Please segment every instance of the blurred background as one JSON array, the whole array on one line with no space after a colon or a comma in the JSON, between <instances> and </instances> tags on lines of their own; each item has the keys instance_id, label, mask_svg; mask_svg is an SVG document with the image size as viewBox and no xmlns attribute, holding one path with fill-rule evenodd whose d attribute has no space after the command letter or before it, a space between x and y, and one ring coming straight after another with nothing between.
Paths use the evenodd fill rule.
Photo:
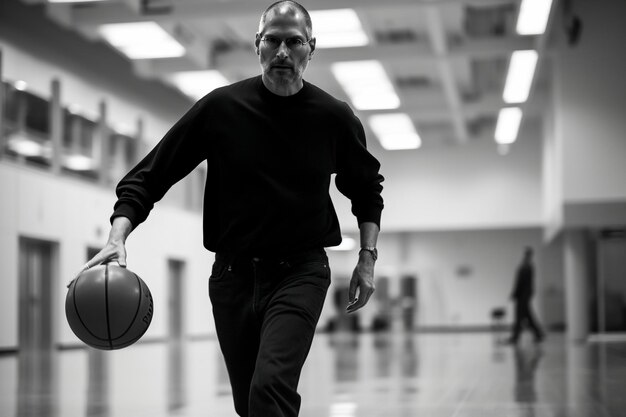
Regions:
<instances>
[{"instance_id":1,"label":"blurred background","mask_svg":"<svg viewBox=\"0 0 626 417\"><path fill-rule=\"evenodd\" d=\"M352 316L344 315L348 283L357 258L358 229L347 199L332 188L345 243L329 250L333 281L319 325L320 336L304 374L303 388L316 393L313 381L345 376L324 372L325 348L337 358L338 369L375 380L380 374L360 373L360 362L349 362L360 351L366 362L405 360L397 369L419 369L418 340L430 340L421 352L438 363L450 344L484 352L485 367L511 385L520 380L493 367L506 362L535 370L539 356L521 356L494 346L493 339L506 336L514 314L509 297L525 246L535 249L535 310L554 348L554 357L562 390L568 391L561 370L587 370L597 346L619 346L626 338L626 56L624 47L626 4L621 0L392 0L302 1L311 12L318 48L304 78L350 104L363 123L372 153L381 161L385 202L376 271L377 291L367 308ZM228 382L219 358L206 284L213 256L202 247L201 214L206 167L201 165L173 188L127 242L128 266L149 284L156 305L151 326L140 342L128 350L107 354L85 349L66 324L64 311L65 287L76 271L106 243L116 183L200 97L219 86L261 74L253 44L259 17L270 2L257 0L119 0L87 1L1 0L0 5L0 259L3 286L0 296L1 409L9 415L139 415L189 411L190 402L207 415L202 395L171 408L125 409L117 414L111 403L135 404L113 394L113 377L136 365L135 373L161 372L166 380L183 383L155 387L177 404L192 373L213 382L215 396L223 399L222 415L229 415ZM464 414L452 405L469 389L460 376L475 377L475 372L453 367L427 374L460 378L453 395L441 390L441 415L485 415L485 410ZM353 415L358 404L344 398L354 392L339 383L337 399L304 406L305 415ZM523 371L521 389L510 404L527 403L537 388ZM75 363L87 370L83 381L63 374ZM626 415L594 411L601 400L582 414L567 411L564 416ZM407 392L392 383L392 392L419 399L420 384ZM72 387L77 387L86 406L73 409ZM382 372L396 382L418 376ZM569 349L574 365L557 360ZM582 391L593 384L583 378ZM484 398L501 395L492 389ZM164 366L154 372L154 361Z\"/></svg>"}]
</instances>

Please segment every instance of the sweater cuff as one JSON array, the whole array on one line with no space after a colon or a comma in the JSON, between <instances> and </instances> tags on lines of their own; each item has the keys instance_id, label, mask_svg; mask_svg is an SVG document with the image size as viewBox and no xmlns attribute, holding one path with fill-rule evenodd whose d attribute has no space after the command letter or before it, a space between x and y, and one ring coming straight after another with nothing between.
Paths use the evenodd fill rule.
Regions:
<instances>
[{"instance_id":1,"label":"sweater cuff","mask_svg":"<svg viewBox=\"0 0 626 417\"><path fill-rule=\"evenodd\" d=\"M110 218L111 225L116 217L125 217L129 219L134 229L147 218L143 216L136 208L129 204L118 204L115 208L113 213Z\"/></svg>"},{"instance_id":2,"label":"sweater cuff","mask_svg":"<svg viewBox=\"0 0 626 417\"><path fill-rule=\"evenodd\" d=\"M357 220L358 224L366 222L372 222L376 224L380 228L381 217L382 209L375 208L371 208L371 209L363 211L357 216Z\"/></svg>"}]
</instances>

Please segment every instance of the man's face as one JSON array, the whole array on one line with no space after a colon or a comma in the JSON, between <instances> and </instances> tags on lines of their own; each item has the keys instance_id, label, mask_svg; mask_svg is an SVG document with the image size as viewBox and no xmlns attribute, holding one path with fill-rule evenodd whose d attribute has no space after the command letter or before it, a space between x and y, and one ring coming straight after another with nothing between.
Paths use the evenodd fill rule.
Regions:
<instances>
[{"instance_id":1,"label":"man's face","mask_svg":"<svg viewBox=\"0 0 626 417\"><path fill-rule=\"evenodd\" d=\"M264 77L274 85L285 87L300 86L303 74L310 58L315 48L315 38L307 44L306 24L303 16L299 13L288 13L278 8L269 13L261 34L257 33L255 43Z\"/></svg>"}]
</instances>

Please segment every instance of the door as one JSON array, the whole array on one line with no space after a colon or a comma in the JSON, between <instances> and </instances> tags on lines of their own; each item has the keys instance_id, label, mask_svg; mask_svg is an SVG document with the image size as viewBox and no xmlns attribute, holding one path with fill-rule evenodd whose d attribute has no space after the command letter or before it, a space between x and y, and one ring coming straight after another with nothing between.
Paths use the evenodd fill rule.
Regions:
<instances>
[{"instance_id":1,"label":"door","mask_svg":"<svg viewBox=\"0 0 626 417\"><path fill-rule=\"evenodd\" d=\"M56 353L54 349L54 314L52 293L57 281L57 244L41 240L19 237L19 298L18 321L19 327L18 342L19 346L18 365L17 415L35 415L56 416L58 409L57 399L58 391L56 360Z\"/></svg>"},{"instance_id":2,"label":"door","mask_svg":"<svg viewBox=\"0 0 626 417\"><path fill-rule=\"evenodd\" d=\"M57 243L28 238L19 237L19 295L20 299L19 308L19 350L34 351L51 351L53 347L54 327L53 290L55 286L57 275L56 258L55 260Z\"/></svg>"}]
</instances>

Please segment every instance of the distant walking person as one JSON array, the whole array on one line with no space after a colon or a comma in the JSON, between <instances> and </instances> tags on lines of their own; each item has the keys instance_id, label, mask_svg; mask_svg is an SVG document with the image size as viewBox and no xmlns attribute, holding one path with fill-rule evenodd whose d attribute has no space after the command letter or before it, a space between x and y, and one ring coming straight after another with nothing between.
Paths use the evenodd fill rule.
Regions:
<instances>
[{"instance_id":1,"label":"distant walking person","mask_svg":"<svg viewBox=\"0 0 626 417\"><path fill-rule=\"evenodd\" d=\"M511 294L511 298L515 303L515 319L512 334L508 342L511 344L517 344L524 325L526 325L530 328L534 335L535 342L541 342L545 336L531 308L531 302L534 291L534 269L532 261L533 253L532 249L528 247L525 250L522 262L517 271L515 283Z\"/></svg>"}]
</instances>

